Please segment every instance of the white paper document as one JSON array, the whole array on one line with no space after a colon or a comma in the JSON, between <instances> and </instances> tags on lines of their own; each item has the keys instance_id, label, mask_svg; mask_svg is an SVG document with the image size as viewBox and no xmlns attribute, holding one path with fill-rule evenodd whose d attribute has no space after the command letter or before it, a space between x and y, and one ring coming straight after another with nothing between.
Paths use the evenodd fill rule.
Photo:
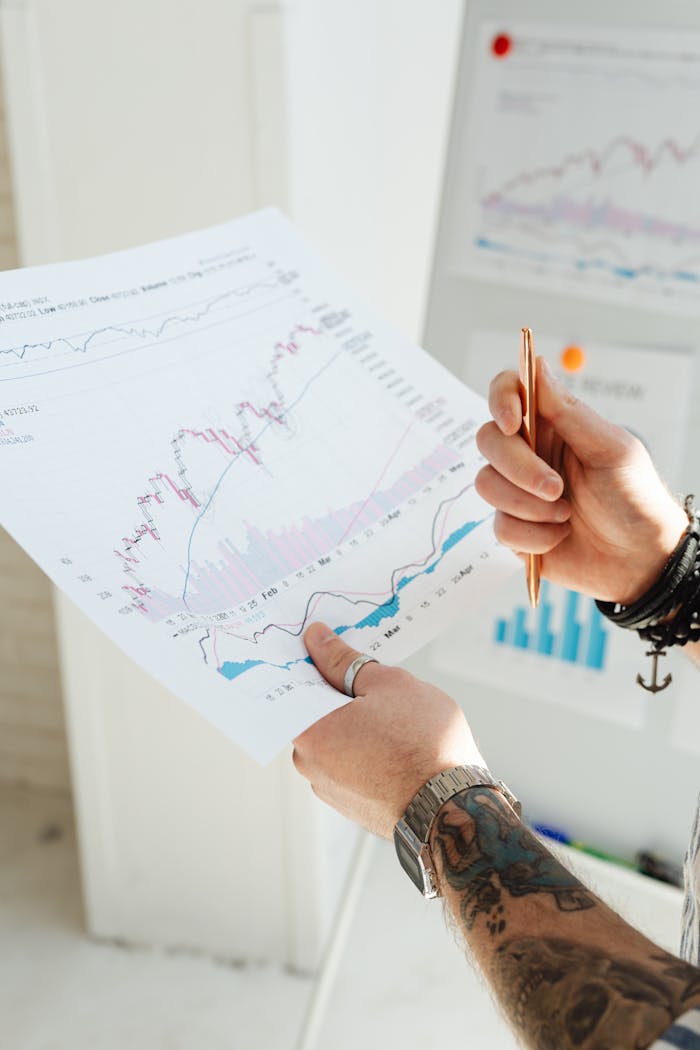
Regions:
<instances>
[{"instance_id":1,"label":"white paper document","mask_svg":"<svg viewBox=\"0 0 700 1050\"><path fill-rule=\"evenodd\" d=\"M455 270L499 282L507 281L542 291L596 298L696 316L700 311L700 206L697 189L700 166L700 131L696 102L700 88L700 33L548 24L484 22L478 40L468 118L459 153L458 221L454 223L450 253Z\"/></svg>"},{"instance_id":2,"label":"white paper document","mask_svg":"<svg viewBox=\"0 0 700 1050\"><path fill-rule=\"evenodd\" d=\"M0 522L48 574L127 654L262 762L268 760L298 732L346 700L326 684L308 660L301 637L307 623L321 618L350 644L392 664L402 660L519 565L493 541L490 510L473 491L479 460L474 433L487 414L484 402L376 315L322 262L281 214L268 210L222 226L110 256L0 274Z\"/></svg>"}]
</instances>

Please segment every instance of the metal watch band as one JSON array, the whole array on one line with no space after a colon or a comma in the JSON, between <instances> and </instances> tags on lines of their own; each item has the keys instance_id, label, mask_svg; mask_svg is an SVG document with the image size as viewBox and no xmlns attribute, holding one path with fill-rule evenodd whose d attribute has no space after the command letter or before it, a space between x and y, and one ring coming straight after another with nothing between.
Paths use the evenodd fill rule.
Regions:
<instances>
[{"instance_id":1,"label":"metal watch band","mask_svg":"<svg viewBox=\"0 0 700 1050\"><path fill-rule=\"evenodd\" d=\"M474 766L459 766L442 772L429 780L415 796L407 808L403 819L421 842L427 842L431 826L440 808L452 797L465 789L477 787L493 787L501 792L518 817L521 815L521 805L502 781L495 779L486 767Z\"/></svg>"}]
</instances>

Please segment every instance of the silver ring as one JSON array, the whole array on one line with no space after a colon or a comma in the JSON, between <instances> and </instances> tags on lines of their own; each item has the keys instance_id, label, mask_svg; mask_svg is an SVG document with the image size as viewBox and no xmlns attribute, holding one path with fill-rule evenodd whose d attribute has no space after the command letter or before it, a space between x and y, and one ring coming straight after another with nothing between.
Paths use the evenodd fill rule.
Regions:
<instances>
[{"instance_id":1,"label":"silver ring","mask_svg":"<svg viewBox=\"0 0 700 1050\"><path fill-rule=\"evenodd\" d=\"M351 663L345 673L343 687L345 694L352 698L355 698L354 683L356 677L359 671L365 664L378 661L374 658L365 654L361 654Z\"/></svg>"}]
</instances>

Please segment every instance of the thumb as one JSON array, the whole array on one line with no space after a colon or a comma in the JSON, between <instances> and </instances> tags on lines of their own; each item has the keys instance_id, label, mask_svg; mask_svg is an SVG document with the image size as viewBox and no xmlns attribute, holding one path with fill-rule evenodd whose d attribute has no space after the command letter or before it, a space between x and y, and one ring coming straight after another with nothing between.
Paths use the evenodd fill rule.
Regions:
<instances>
[{"instance_id":1,"label":"thumb","mask_svg":"<svg viewBox=\"0 0 700 1050\"><path fill-rule=\"evenodd\" d=\"M629 450L629 436L627 432L603 418L587 405L579 400L554 374L544 359L540 357L537 361L537 410L539 415L549 422L558 435L562 438L579 460L599 466L611 466Z\"/></svg>"},{"instance_id":2,"label":"thumb","mask_svg":"<svg viewBox=\"0 0 700 1050\"><path fill-rule=\"evenodd\" d=\"M308 652L316 668L329 683L340 692L344 692L344 678L347 670L360 653L343 642L327 625L318 622L310 625L304 634L304 642Z\"/></svg>"}]
</instances>

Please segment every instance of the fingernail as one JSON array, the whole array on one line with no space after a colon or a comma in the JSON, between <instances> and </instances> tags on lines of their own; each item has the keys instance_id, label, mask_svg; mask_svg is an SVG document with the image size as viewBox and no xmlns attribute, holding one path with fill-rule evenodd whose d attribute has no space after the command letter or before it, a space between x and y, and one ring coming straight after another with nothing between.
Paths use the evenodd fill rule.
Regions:
<instances>
[{"instance_id":1,"label":"fingernail","mask_svg":"<svg viewBox=\"0 0 700 1050\"><path fill-rule=\"evenodd\" d=\"M304 633L311 631L318 636L316 644L323 644L334 639L335 636L331 629L324 623L320 621L315 621L308 625Z\"/></svg>"},{"instance_id":2,"label":"fingernail","mask_svg":"<svg viewBox=\"0 0 700 1050\"><path fill-rule=\"evenodd\" d=\"M550 474L541 483L538 490L539 494L548 499L552 499L558 497L561 492L561 479L555 474Z\"/></svg>"}]
</instances>

